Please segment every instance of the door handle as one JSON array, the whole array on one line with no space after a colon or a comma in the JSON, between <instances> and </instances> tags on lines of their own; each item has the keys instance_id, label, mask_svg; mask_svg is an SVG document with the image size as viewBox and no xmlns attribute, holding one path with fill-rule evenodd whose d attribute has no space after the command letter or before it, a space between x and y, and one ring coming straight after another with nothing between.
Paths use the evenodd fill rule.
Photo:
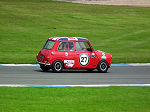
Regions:
<instances>
[{"instance_id":1,"label":"door handle","mask_svg":"<svg viewBox=\"0 0 150 112\"><path fill-rule=\"evenodd\" d=\"M79 55L79 53L77 53L75 54Z\"/></svg>"}]
</instances>

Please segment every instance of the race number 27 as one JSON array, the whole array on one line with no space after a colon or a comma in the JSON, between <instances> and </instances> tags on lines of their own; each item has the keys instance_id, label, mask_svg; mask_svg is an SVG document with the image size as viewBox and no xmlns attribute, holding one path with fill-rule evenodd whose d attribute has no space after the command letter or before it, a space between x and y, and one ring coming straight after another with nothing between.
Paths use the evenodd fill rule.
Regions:
<instances>
[{"instance_id":1,"label":"race number 27","mask_svg":"<svg viewBox=\"0 0 150 112\"><path fill-rule=\"evenodd\" d=\"M82 53L79 58L79 62L81 66L85 66L88 65L89 61L89 57L86 53Z\"/></svg>"},{"instance_id":2,"label":"race number 27","mask_svg":"<svg viewBox=\"0 0 150 112\"><path fill-rule=\"evenodd\" d=\"M81 57L81 62L85 62L86 64L87 58L88 57Z\"/></svg>"}]
</instances>

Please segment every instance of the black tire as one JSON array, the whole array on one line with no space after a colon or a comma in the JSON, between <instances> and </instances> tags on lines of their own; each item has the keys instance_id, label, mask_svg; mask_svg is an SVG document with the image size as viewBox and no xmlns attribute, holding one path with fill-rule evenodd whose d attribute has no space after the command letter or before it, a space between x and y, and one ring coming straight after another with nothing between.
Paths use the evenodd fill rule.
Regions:
<instances>
[{"instance_id":1,"label":"black tire","mask_svg":"<svg viewBox=\"0 0 150 112\"><path fill-rule=\"evenodd\" d=\"M99 62L97 67L98 71L102 73L106 73L109 67L108 64L108 62L104 60L103 60Z\"/></svg>"},{"instance_id":2,"label":"black tire","mask_svg":"<svg viewBox=\"0 0 150 112\"><path fill-rule=\"evenodd\" d=\"M44 65L40 65L40 68L45 72L47 72L50 68Z\"/></svg>"},{"instance_id":3,"label":"black tire","mask_svg":"<svg viewBox=\"0 0 150 112\"><path fill-rule=\"evenodd\" d=\"M63 62L60 60L55 60L52 65L52 68L53 72L62 72L62 71L64 67Z\"/></svg>"}]
</instances>

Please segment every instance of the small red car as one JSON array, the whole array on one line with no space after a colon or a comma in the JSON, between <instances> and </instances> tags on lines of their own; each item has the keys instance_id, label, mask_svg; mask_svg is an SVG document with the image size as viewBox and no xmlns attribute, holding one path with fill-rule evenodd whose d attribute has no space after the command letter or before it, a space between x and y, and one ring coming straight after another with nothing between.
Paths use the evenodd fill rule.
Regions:
<instances>
[{"instance_id":1,"label":"small red car","mask_svg":"<svg viewBox=\"0 0 150 112\"><path fill-rule=\"evenodd\" d=\"M107 71L111 64L111 58L112 58L111 54L96 50L94 50L90 43L88 39L79 37L51 37L53 38L49 38L43 48L37 55L37 63L41 64L40 65L40 67L43 71L47 71L52 68L53 72L60 72L64 69L85 69L89 71L91 71L95 69L98 69L99 72L107 72Z\"/></svg>"}]
</instances>

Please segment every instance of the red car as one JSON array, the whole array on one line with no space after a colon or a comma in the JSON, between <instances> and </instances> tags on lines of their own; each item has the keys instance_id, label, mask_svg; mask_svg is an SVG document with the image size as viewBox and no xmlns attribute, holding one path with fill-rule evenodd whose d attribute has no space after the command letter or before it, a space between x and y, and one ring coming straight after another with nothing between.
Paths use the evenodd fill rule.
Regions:
<instances>
[{"instance_id":1,"label":"red car","mask_svg":"<svg viewBox=\"0 0 150 112\"><path fill-rule=\"evenodd\" d=\"M111 64L111 58L112 58L111 54L96 50L94 50L88 39L79 37L53 37L48 39L42 50L38 53L37 58L37 63L41 64L40 65L40 67L43 71L47 71L52 68L53 72L60 72L64 69L85 69L89 71L91 71L95 69L98 69L99 72L107 72L107 71Z\"/></svg>"}]
</instances>

